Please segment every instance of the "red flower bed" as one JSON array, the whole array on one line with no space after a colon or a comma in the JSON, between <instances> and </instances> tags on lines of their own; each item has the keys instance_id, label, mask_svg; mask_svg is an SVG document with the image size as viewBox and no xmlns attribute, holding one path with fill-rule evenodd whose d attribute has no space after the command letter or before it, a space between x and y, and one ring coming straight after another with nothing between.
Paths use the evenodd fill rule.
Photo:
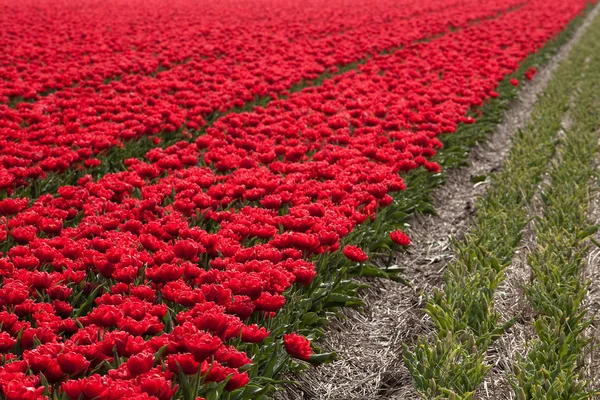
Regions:
<instances>
[{"instance_id":1,"label":"red flower bed","mask_svg":"<svg viewBox=\"0 0 600 400\"><path fill-rule=\"evenodd\" d=\"M205 79L213 77L212 85L231 85L240 80L237 90L255 89L285 90L304 77L310 79L327 68L361 59L366 52L378 51L421 37L420 29L433 33L446 30L449 22L462 21L464 11L480 3L472 0L465 3L457 0L411 2L405 0L374 3L359 1L305 3L300 7L288 1L274 0L267 3L251 2L233 5L216 1L197 3L181 0L167 3L158 1L134 1L122 2L113 0L101 3L69 1L62 3L31 1L5 3L0 18L2 48L10 49L0 61L2 85L0 92L4 102L11 98L36 99L43 91L64 89L76 84L97 87L107 78L125 77L130 74L150 75L164 69L177 68L168 81L201 76ZM498 6L489 1L483 8L502 11L507 3ZM185 62L193 62L188 67L175 68ZM230 92L235 100L243 93ZM416 31L406 30L406 26L419 27Z\"/></svg>"},{"instance_id":2,"label":"red flower bed","mask_svg":"<svg viewBox=\"0 0 600 400\"><path fill-rule=\"evenodd\" d=\"M2 46L16 49L15 56L1 72L6 76L5 88L16 97L20 92L10 86L22 81L28 91L37 85L19 76L34 68L34 77L56 83L58 73L68 84L56 86L62 90L34 102L21 102L13 109L0 104L0 191L13 189L45 176L50 172L67 173L75 163L77 168L92 169L99 166L98 156L133 139L160 134L171 134L184 128L198 130L214 112L240 107L260 96L276 97L286 94L293 84L314 79L327 70L336 71L336 66L358 61L367 55L447 31L450 26L461 27L473 20L492 16L517 4L522 0L490 1L473 8L474 1L462 2L447 0L447 4L434 12L429 11L440 2L419 2L406 7L401 3L387 9L369 6L351 7L342 32L338 34L339 22L330 15L337 12L339 5L332 4L317 12L310 7L305 10L308 15L294 13L292 3L272 4L284 16L275 23L265 22L265 10L236 9L239 14L226 12L216 3L214 13L228 16L225 20L215 17L204 35L191 28L174 40L168 39L176 29L167 24L164 34L167 38L154 38L156 18L149 18L143 13L135 13L135 9L153 10L149 5L139 6L118 18L145 19L141 24L153 38L147 48L138 46L143 37L129 35L128 23L116 24L124 30L98 32L96 25L66 23L56 30L69 37L78 36L71 32L82 26L94 31L81 39L76 51L60 41L62 52L50 52L42 46L43 69L21 52L38 54L27 47L21 51L17 44ZM123 65L119 57L123 57L133 64L139 52L147 58L154 53L179 55L189 61L152 77L140 73L124 74L120 80L103 84L102 79ZM86 68L101 69L105 64L113 68L106 72L89 73L92 77L71 88L71 83L85 78L72 77L60 67L52 67L51 56L69 59L67 71L87 75ZM199 13L205 13L204 3L198 9L184 2L174 7L174 12L189 11L181 25L194 25ZM55 41L55 30L49 29L29 37L37 49L40 42ZM119 43L118 48L137 46L133 55L128 51L97 51L96 47L106 48L106 41ZM98 3L103 12L87 5L105 19L113 17L114 9ZM88 52L100 60L80 67L77 62L85 62ZM67 14L89 19L84 10ZM317 18L313 23L305 23L302 18ZM30 18L29 8L18 8ZM88 41L88 36L98 39L98 43ZM13 18L7 18L6 24L14 24ZM144 72L155 68L143 66ZM20 93L28 98L37 96ZM169 58L168 66L176 61ZM10 34L6 40L15 40Z\"/></svg>"},{"instance_id":3,"label":"red flower bed","mask_svg":"<svg viewBox=\"0 0 600 400\"><path fill-rule=\"evenodd\" d=\"M344 239L358 226L394 201L391 195L406 188L400 174L422 167L436 174L440 167L430 160L440 146L439 134L454 132L458 123L473 123L467 112L494 95L499 80L516 69L519 62L560 31L585 5L585 0L534 0L494 20L487 20L428 42L411 44L393 54L373 56L356 71L347 72L250 112L224 116L195 141L182 141L166 149L151 149L144 160L125 159L126 171L107 175L97 181L85 176L74 186L61 186L57 196L43 195L36 199L7 199L0 201L0 248L5 252L0 261L0 345L3 355L0 371L0 388L7 399L35 399L58 393L70 399L157 399L209 397L256 398L267 382L292 365L289 357L317 361L309 333L320 304L336 287L325 279L353 262L364 262L368 256L360 248L344 244ZM400 231L390 236L399 246L411 243ZM73 105L68 114L81 118L87 108ZM76 130L68 135L75 140L81 136ZM47 113L66 113L61 107Z\"/></svg>"}]
</instances>

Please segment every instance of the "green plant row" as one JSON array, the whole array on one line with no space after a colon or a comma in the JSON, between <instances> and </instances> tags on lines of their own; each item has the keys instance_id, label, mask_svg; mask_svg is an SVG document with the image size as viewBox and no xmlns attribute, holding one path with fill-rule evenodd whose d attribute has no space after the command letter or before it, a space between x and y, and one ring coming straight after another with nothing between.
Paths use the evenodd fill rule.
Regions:
<instances>
[{"instance_id":1,"label":"green plant row","mask_svg":"<svg viewBox=\"0 0 600 400\"><path fill-rule=\"evenodd\" d=\"M509 328L515 321L501 322L500 316L494 309L493 299L495 290L503 279L504 270L510 263L521 238L522 232L529 219L529 204L555 152L556 144L556 134L560 129L563 116L569 107L569 99L580 81L589 49L589 43L597 37L588 33L559 67L544 92L539 98L527 127L514 138L509 158L502 171L493 177L489 190L477 204L477 214L470 230L462 241L454 243L455 261L448 266L443 288L435 291L427 303L426 312L431 319L435 330L433 338L420 338L414 348L404 347L404 361L413 377L416 388L427 398L470 399L491 366L486 364L485 357L489 345Z\"/></svg>"},{"instance_id":2,"label":"green plant row","mask_svg":"<svg viewBox=\"0 0 600 400\"><path fill-rule=\"evenodd\" d=\"M589 237L598 229L587 220L589 202L593 194L590 186L591 176L595 174L593 162L598 153L598 131L600 124L600 18L596 18L587 39L583 44L589 57L586 61L587 67L580 91L575 97L573 110L569 113L573 123L567 130L560 147L560 163L552 168L550 173L551 183L544 187L542 195L543 214L535 220L535 233L538 245L528 254L528 262L532 270L530 283L525 289L525 293L533 309L537 314L534 325L538 337L529 345L527 355L518 355L511 382L518 400L535 399L585 399L600 394L598 390L590 390L581 370L584 349L589 342L583 333L591 322L582 306L589 284L582 279L582 272L585 266L585 257L589 249Z\"/></svg>"}]
</instances>

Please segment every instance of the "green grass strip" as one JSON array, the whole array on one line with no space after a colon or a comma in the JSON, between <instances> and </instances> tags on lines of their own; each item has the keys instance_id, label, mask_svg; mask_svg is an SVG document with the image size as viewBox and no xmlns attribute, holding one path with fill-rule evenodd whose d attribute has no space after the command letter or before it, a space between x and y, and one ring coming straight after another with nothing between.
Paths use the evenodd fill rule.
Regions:
<instances>
[{"instance_id":1,"label":"green grass strip","mask_svg":"<svg viewBox=\"0 0 600 400\"><path fill-rule=\"evenodd\" d=\"M432 339L421 338L412 350L405 346L404 351L405 364L413 376L415 387L428 398L470 399L491 366L485 364L485 354L490 344L515 322L500 323L500 316L494 309L493 299L495 291L502 279L504 270L510 263L521 238L523 230L529 219L529 204L555 151L556 135L560 128L562 118L569 106L570 97L581 78L590 45L599 38L589 32L575 47L567 59L561 64L537 103L528 126L514 138L510 155L503 171L494 176L490 189L477 205L477 214L470 231L463 240L454 244L456 260L448 266L443 289L435 291L427 303L426 310L436 328Z\"/></svg>"},{"instance_id":2,"label":"green grass strip","mask_svg":"<svg viewBox=\"0 0 600 400\"><path fill-rule=\"evenodd\" d=\"M584 349L590 342L582 333L591 322L582 306L589 284L582 280L582 272L585 266L585 257L589 249L589 237L598 229L587 221L588 209L591 199L590 178L595 172L593 162L598 152L598 130L600 126L600 25L600 18L596 18L583 45L589 57L581 90L574 100L573 110L570 114L572 125L566 132L560 151L560 163L553 167L550 173L551 183L544 187L542 195L543 215L536 220L535 231L538 245L527 255L532 271L531 283L525 288L525 293L534 311L538 314L534 324L537 337L530 345L526 355L518 355L511 382L518 400L535 399L580 399L589 398L600 393L588 390L588 384L581 369Z\"/></svg>"}]
</instances>

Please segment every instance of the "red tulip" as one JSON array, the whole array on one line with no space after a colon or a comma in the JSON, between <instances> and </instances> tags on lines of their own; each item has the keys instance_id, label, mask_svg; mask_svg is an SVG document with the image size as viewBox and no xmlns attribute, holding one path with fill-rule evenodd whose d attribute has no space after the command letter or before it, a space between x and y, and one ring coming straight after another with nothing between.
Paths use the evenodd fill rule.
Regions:
<instances>
[{"instance_id":1,"label":"red tulip","mask_svg":"<svg viewBox=\"0 0 600 400\"><path fill-rule=\"evenodd\" d=\"M77 353L71 352L63 352L65 353L60 353L57 357L58 364L60 368L64 373L72 375L76 375L88 369L91 363L82 355Z\"/></svg>"},{"instance_id":2,"label":"red tulip","mask_svg":"<svg viewBox=\"0 0 600 400\"><path fill-rule=\"evenodd\" d=\"M310 345L310 341L304 337L295 333L290 334L284 334L284 343L286 351L293 357L298 358L304 360L308 360L312 354L312 350Z\"/></svg>"},{"instance_id":3,"label":"red tulip","mask_svg":"<svg viewBox=\"0 0 600 400\"><path fill-rule=\"evenodd\" d=\"M411 241L409 237L406 234L399 230L397 230L389 233L390 237L392 241L401 246L406 246L410 245Z\"/></svg>"},{"instance_id":4,"label":"red tulip","mask_svg":"<svg viewBox=\"0 0 600 400\"><path fill-rule=\"evenodd\" d=\"M135 376L143 374L147 372L152 368L154 361L154 354L147 352L143 352L132 356L127 360L126 365L132 376Z\"/></svg>"},{"instance_id":5,"label":"red tulip","mask_svg":"<svg viewBox=\"0 0 600 400\"><path fill-rule=\"evenodd\" d=\"M356 246L348 245L346 247L345 245L343 252L346 257L350 260L356 262L363 262L367 260L368 258L367 254L362 250Z\"/></svg>"},{"instance_id":6,"label":"red tulip","mask_svg":"<svg viewBox=\"0 0 600 400\"><path fill-rule=\"evenodd\" d=\"M177 354L168 356L167 362L170 372L179 373L179 366L185 375L192 375L197 373L200 365L199 363L195 361L193 354Z\"/></svg>"},{"instance_id":7,"label":"red tulip","mask_svg":"<svg viewBox=\"0 0 600 400\"><path fill-rule=\"evenodd\" d=\"M209 334L200 333L184 338L186 348L194 357L197 362L200 362L210 357L222 346L222 342L220 338L213 336Z\"/></svg>"},{"instance_id":8,"label":"red tulip","mask_svg":"<svg viewBox=\"0 0 600 400\"><path fill-rule=\"evenodd\" d=\"M0 201L0 214L6 216L14 215L25 209L27 207L29 200L25 198L20 198L14 199L8 198Z\"/></svg>"}]
</instances>

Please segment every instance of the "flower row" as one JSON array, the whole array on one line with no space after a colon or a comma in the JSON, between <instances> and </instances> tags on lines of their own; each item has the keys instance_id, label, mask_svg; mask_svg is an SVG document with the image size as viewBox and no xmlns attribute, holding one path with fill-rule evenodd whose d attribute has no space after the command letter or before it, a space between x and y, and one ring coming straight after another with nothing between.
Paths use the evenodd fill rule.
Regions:
<instances>
[{"instance_id":1,"label":"flower row","mask_svg":"<svg viewBox=\"0 0 600 400\"><path fill-rule=\"evenodd\" d=\"M407 18L391 16L389 25L354 23L354 13L349 16L348 23L365 31L356 31L352 28L345 29L341 36L334 39L327 24L333 20L324 17L314 24L301 24L327 33L302 35L291 43L286 40L259 36L255 39L271 47L264 49L243 37L238 40L229 40L217 34L214 39L236 50L221 49L218 57L194 59L153 76L130 74L108 84L97 83L66 88L32 103L19 103L15 109L0 105L0 190L8 191L44 177L49 173L62 173L75 168L92 169L100 165L99 155L105 155L129 141L162 133L168 136L185 128L195 132L204 126L212 114L243 106L258 97L269 95L274 98L287 92L292 85L306 79L312 80L329 68L334 71L336 65L357 61L371 53L446 32L451 26L464 27L471 21L492 16L515 5L518 0L504 0L500 5L491 1L474 8L471 1L461 4L448 0L448 6L435 13L425 12L430 5L426 2L415 10L411 7L397 13ZM248 32L263 31L260 27L249 29L239 22L235 26ZM275 33L286 30L288 25L283 18ZM185 37L183 43L202 43ZM409 17L418 10L424 13ZM359 12L355 18L365 18Z\"/></svg>"},{"instance_id":2,"label":"flower row","mask_svg":"<svg viewBox=\"0 0 600 400\"><path fill-rule=\"evenodd\" d=\"M304 77L309 77L337 64L351 62L363 57L366 52L377 52L405 40L406 26L411 25L436 31L451 20L436 14L451 11L456 18L474 1L465 4L455 0L445 0L443 4L436 2L385 1L377 4L357 0L341 3L308 2L301 7L286 1L272 1L265 4L255 1L233 7L229 4L215 1L204 2L200 5L186 0L180 0L167 4L159 1L122 3L117 1L99 3L70 1L59 3L22 2L6 5L0 24L5 34L1 37L3 48L10 49L2 59L0 73L4 101L13 98L36 99L41 92L67 88L73 85L100 85L105 80L133 74L149 75L163 69L176 68L183 74L202 74L214 84L220 84L223 77L230 84L235 75L244 82L238 89L245 90L244 85L260 86L283 85L287 88ZM191 67L176 67L190 61L194 63ZM251 75L240 75L249 70Z\"/></svg>"}]
</instances>

